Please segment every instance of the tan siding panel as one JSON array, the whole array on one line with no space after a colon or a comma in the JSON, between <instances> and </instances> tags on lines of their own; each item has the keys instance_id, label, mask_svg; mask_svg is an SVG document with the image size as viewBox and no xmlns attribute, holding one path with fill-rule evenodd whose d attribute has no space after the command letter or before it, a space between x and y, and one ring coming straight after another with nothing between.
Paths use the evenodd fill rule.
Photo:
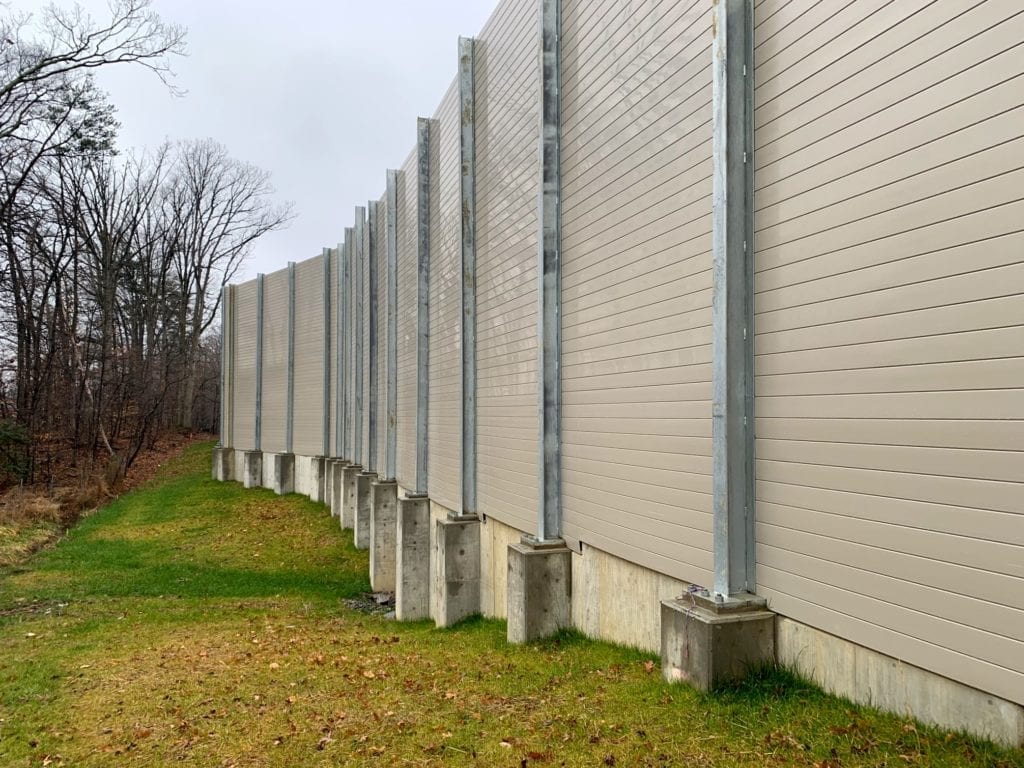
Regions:
<instances>
[{"instance_id":1,"label":"tan siding panel","mask_svg":"<svg viewBox=\"0 0 1024 768\"><path fill-rule=\"evenodd\" d=\"M325 329L324 306L324 265L323 255L298 263L296 267L295 407L294 412L294 451L297 455L322 456L324 451L323 440L324 334Z\"/></svg>"},{"instance_id":2,"label":"tan siding panel","mask_svg":"<svg viewBox=\"0 0 1024 768\"><path fill-rule=\"evenodd\" d=\"M288 276L286 269L264 276L263 354L262 358L263 368L261 439L262 450L266 452L279 453L286 450L287 387L288 377Z\"/></svg>"},{"instance_id":3,"label":"tan siding panel","mask_svg":"<svg viewBox=\"0 0 1024 768\"><path fill-rule=\"evenodd\" d=\"M235 450L255 450L255 385L257 293L255 279L234 287L234 304L233 308L235 325L233 369L234 373L233 390L234 411L232 436Z\"/></svg>"},{"instance_id":4,"label":"tan siding panel","mask_svg":"<svg viewBox=\"0 0 1024 768\"><path fill-rule=\"evenodd\" d=\"M711 140L710 15L702 2L649 1L594 22L581 4L563 19L565 40L577 53L566 70L568 83L563 129L563 485L566 535L674 577L707 584L711 578L710 344L711 340Z\"/></svg>"},{"instance_id":5,"label":"tan siding panel","mask_svg":"<svg viewBox=\"0 0 1024 768\"><path fill-rule=\"evenodd\" d=\"M524 531L535 531L537 515L537 300L536 291L539 92L538 4L521 0L503 1L479 36L476 49L477 345L477 510Z\"/></svg>"},{"instance_id":6,"label":"tan siding panel","mask_svg":"<svg viewBox=\"0 0 1024 768\"><path fill-rule=\"evenodd\" d=\"M398 348L397 431L396 475L399 483L406 489L414 489L416 481L416 434L417 402L418 276L418 154L415 148L403 165L398 176L397 191L398 207L397 230L398 254Z\"/></svg>"},{"instance_id":7,"label":"tan siding panel","mask_svg":"<svg viewBox=\"0 0 1024 768\"><path fill-rule=\"evenodd\" d=\"M434 118L432 129L432 149L436 148L431 170L431 226L429 408L428 440L429 444L428 487L431 498L451 510L461 511L461 225L459 93L456 80L449 88Z\"/></svg>"},{"instance_id":8,"label":"tan siding panel","mask_svg":"<svg viewBox=\"0 0 1024 768\"><path fill-rule=\"evenodd\" d=\"M1016 702L1024 703L1024 375L1024 204L1023 13L1006 3L885 4L872 1L835 8L794 3L761 21L756 62L755 361L758 591L783 614Z\"/></svg>"}]
</instances>

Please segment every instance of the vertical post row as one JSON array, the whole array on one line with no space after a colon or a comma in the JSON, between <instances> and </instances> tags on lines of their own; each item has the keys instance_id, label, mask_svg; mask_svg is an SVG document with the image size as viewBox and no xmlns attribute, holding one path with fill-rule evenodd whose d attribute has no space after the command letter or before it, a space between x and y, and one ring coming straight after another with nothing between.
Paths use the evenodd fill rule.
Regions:
<instances>
[{"instance_id":1,"label":"vertical post row","mask_svg":"<svg viewBox=\"0 0 1024 768\"><path fill-rule=\"evenodd\" d=\"M291 260L288 264L288 320L287 351L287 381L286 404L286 453L292 455L294 442L294 398L295 370L295 341L296 337L295 320L296 308L295 293L296 265Z\"/></svg>"},{"instance_id":2,"label":"vertical post row","mask_svg":"<svg viewBox=\"0 0 1024 768\"><path fill-rule=\"evenodd\" d=\"M476 256L475 239L475 114L474 39L459 37L459 84L461 127L461 232L462 308L461 316L462 360L461 468L462 482L462 514L476 514L477 499L476 469L477 465L476 436Z\"/></svg>"},{"instance_id":3,"label":"vertical post row","mask_svg":"<svg viewBox=\"0 0 1024 768\"><path fill-rule=\"evenodd\" d=\"M398 312L397 308L398 294L397 214L398 210L397 190L398 174L397 170L388 170L386 191L387 275L387 294L388 330L386 347L387 393L386 411L387 415L384 480L394 480L396 473L397 443L397 380Z\"/></svg>"},{"instance_id":4,"label":"vertical post row","mask_svg":"<svg viewBox=\"0 0 1024 768\"><path fill-rule=\"evenodd\" d=\"M539 390L539 427L540 431L538 540L542 541L555 540L561 536L560 464L560 199L560 68L561 0L542 0L541 21L542 58L540 156L541 161L538 266L539 294L539 367L541 378Z\"/></svg>"},{"instance_id":5,"label":"vertical post row","mask_svg":"<svg viewBox=\"0 0 1024 768\"><path fill-rule=\"evenodd\" d=\"M353 346L351 329L353 300L352 291L352 255L354 251L354 228L345 228L345 245L342 253L341 276L341 290L344 297L339 312L341 324L339 357L342 362L341 396L342 400L342 457L350 461L355 460L352 449L353 443L351 436L352 414L352 403L354 390L352 350Z\"/></svg>"},{"instance_id":6,"label":"vertical post row","mask_svg":"<svg viewBox=\"0 0 1024 768\"><path fill-rule=\"evenodd\" d=\"M254 430L254 447L255 451L261 451L262 415L262 398L263 376L262 364L263 354L263 326L264 304L264 276L261 272L257 277L256 294L256 340L255 363L255 407Z\"/></svg>"},{"instance_id":7,"label":"vertical post row","mask_svg":"<svg viewBox=\"0 0 1024 768\"><path fill-rule=\"evenodd\" d=\"M323 268L323 300L324 322L322 410L322 456L330 456L331 390L331 321L331 249L323 248L322 254L324 263Z\"/></svg>"},{"instance_id":8,"label":"vertical post row","mask_svg":"<svg viewBox=\"0 0 1024 768\"><path fill-rule=\"evenodd\" d=\"M365 307L363 286L365 277L364 233L366 208L357 206L355 220L355 258L353 266L354 277L352 287L354 295L354 321L352 325L354 360L353 372L354 376L354 449L353 453L355 461L365 467L362 439L363 407L363 330L365 319Z\"/></svg>"},{"instance_id":9,"label":"vertical post row","mask_svg":"<svg viewBox=\"0 0 1024 768\"><path fill-rule=\"evenodd\" d=\"M430 271L430 195L431 121L426 118L419 118L417 124L417 345L416 467L415 490L416 494L427 494L428 450L430 307L429 283Z\"/></svg>"},{"instance_id":10,"label":"vertical post row","mask_svg":"<svg viewBox=\"0 0 1024 768\"><path fill-rule=\"evenodd\" d=\"M720 0L715 6L715 35L713 46L713 414L713 534L715 578L714 592L723 598L754 590L753 391L753 308L752 304L753 234L753 19L752 0Z\"/></svg>"},{"instance_id":11,"label":"vertical post row","mask_svg":"<svg viewBox=\"0 0 1024 768\"><path fill-rule=\"evenodd\" d=\"M378 301L377 247L379 247L376 236L378 209L377 201L369 201L367 207L368 214L367 231L368 252L366 262L367 270L368 304L366 315L368 327L368 365L369 369L368 432L367 459L364 466L368 472L377 472L377 427L378 388L377 371L378 362L377 337Z\"/></svg>"}]
</instances>

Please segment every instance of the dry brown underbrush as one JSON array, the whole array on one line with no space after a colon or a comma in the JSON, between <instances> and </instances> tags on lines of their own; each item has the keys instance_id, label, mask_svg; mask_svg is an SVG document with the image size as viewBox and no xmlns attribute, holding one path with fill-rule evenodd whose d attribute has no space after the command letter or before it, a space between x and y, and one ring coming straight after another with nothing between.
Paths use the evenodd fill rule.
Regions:
<instances>
[{"instance_id":1,"label":"dry brown underbrush","mask_svg":"<svg viewBox=\"0 0 1024 768\"><path fill-rule=\"evenodd\" d=\"M0 567L17 565L58 537L77 522L82 516L153 477L160 465L183 450L185 446L209 436L197 434L172 434L158 441L154 448L139 455L127 477L119 481L112 487L109 479L109 467L100 469L92 475L80 474L77 468L68 466L61 479L63 483L51 489L44 486L17 486L0 493Z\"/></svg>"}]
</instances>

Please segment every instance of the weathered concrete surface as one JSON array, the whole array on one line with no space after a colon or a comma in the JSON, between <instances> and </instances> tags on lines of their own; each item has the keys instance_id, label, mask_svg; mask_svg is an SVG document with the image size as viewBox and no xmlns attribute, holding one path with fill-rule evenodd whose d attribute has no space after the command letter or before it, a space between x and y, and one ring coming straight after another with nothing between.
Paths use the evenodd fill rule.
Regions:
<instances>
[{"instance_id":1,"label":"weathered concrete surface","mask_svg":"<svg viewBox=\"0 0 1024 768\"><path fill-rule=\"evenodd\" d=\"M262 457L263 455L261 451L245 451L243 455L242 472L242 481L245 488L255 488L262 486L263 476L263 468Z\"/></svg>"},{"instance_id":2,"label":"weathered concrete surface","mask_svg":"<svg viewBox=\"0 0 1024 768\"><path fill-rule=\"evenodd\" d=\"M1024 707L1002 699L795 621L779 616L776 620L777 659L780 664L793 669L828 691L855 701L946 728L960 730L1010 746L1024 747Z\"/></svg>"},{"instance_id":3,"label":"weathered concrete surface","mask_svg":"<svg viewBox=\"0 0 1024 768\"><path fill-rule=\"evenodd\" d=\"M270 469L270 486L277 495L285 495L294 492L295 462L295 454L285 453L278 454L268 454Z\"/></svg>"},{"instance_id":4,"label":"weathered concrete surface","mask_svg":"<svg viewBox=\"0 0 1024 768\"><path fill-rule=\"evenodd\" d=\"M310 476L308 494L311 501L322 503L327 503L326 490L326 466L327 458L321 457L310 457Z\"/></svg>"},{"instance_id":5,"label":"weathered concrete surface","mask_svg":"<svg viewBox=\"0 0 1024 768\"><path fill-rule=\"evenodd\" d=\"M370 494L370 567L370 582L374 591L383 592L395 591L396 583L397 488L397 483L393 481L378 481L371 483Z\"/></svg>"},{"instance_id":6,"label":"weathered concrete surface","mask_svg":"<svg viewBox=\"0 0 1024 768\"><path fill-rule=\"evenodd\" d=\"M353 525L353 538L355 547L362 550L369 549L370 542L371 485L378 479L376 473L360 471L356 476L356 498L355 513Z\"/></svg>"},{"instance_id":7,"label":"weathered concrete surface","mask_svg":"<svg viewBox=\"0 0 1024 768\"><path fill-rule=\"evenodd\" d=\"M694 593L661 603L661 652L663 677L670 682L686 682L702 691L710 691L722 683L743 678L750 669L775 661L774 634L774 614L764 608L764 600L754 599L719 605L712 599Z\"/></svg>"},{"instance_id":8,"label":"weathered concrete surface","mask_svg":"<svg viewBox=\"0 0 1024 768\"><path fill-rule=\"evenodd\" d=\"M572 625L587 635L657 653L661 647L661 602L686 592L686 583L639 566L584 544L582 554L572 551ZM632 595L634 599L623 599L623 595Z\"/></svg>"},{"instance_id":9,"label":"weathered concrete surface","mask_svg":"<svg viewBox=\"0 0 1024 768\"><path fill-rule=\"evenodd\" d=\"M342 469L341 478L341 502L340 525L342 529L353 530L355 526L356 510L358 505L357 482L358 475L362 473L362 466L355 464L348 464Z\"/></svg>"},{"instance_id":10,"label":"weathered concrete surface","mask_svg":"<svg viewBox=\"0 0 1024 768\"><path fill-rule=\"evenodd\" d=\"M232 469L232 480L239 482L243 482L243 477L244 459L246 451L236 449L232 451L231 467Z\"/></svg>"},{"instance_id":11,"label":"weathered concrete surface","mask_svg":"<svg viewBox=\"0 0 1024 768\"><path fill-rule=\"evenodd\" d=\"M410 496L398 499L396 529L396 619L401 620L417 620L430 617L430 515L429 502L426 496Z\"/></svg>"},{"instance_id":12,"label":"weathered concrete surface","mask_svg":"<svg viewBox=\"0 0 1024 768\"><path fill-rule=\"evenodd\" d=\"M480 612L480 520L475 516L453 516L442 519L434 519L434 527L431 582L431 614L439 628L449 626Z\"/></svg>"},{"instance_id":13,"label":"weathered concrete surface","mask_svg":"<svg viewBox=\"0 0 1024 768\"><path fill-rule=\"evenodd\" d=\"M331 459L329 464L328 477L328 501L332 517L340 520L341 516L343 492L343 475L344 469L349 463L343 459Z\"/></svg>"},{"instance_id":14,"label":"weathered concrete surface","mask_svg":"<svg viewBox=\"0 0 1024 768\"><path fill-rule=\"evenodd\" d=\"M486 616L503 619L507 617L507 562L509 545L518 543L525 533L491 518L483 518L481 525L481 613Z\"/></svg>"},{"instance_id":15,"label":"weathered concrete surface","mask_svg":"<svg viewBox=\"0 0 1024 768\"><path fill-rule=\"evenodd\" d=\"M267 452L263 452L260 486L269 489L273 489L273 458L274 454Z\"/></svg>"},{"instance_id":16,"label":"weathered concrete surface","mask_svg":"<svg viewBox=\"0 0 1024 768\"><path fill-rule=\"evenodd\" d=\"M319 479L316 466L320 457L296 455L294 463L294 492L303 495L313 498L316 492L315 487Z\"/></svg>"},{"instance_id":17,"label":"weathered concrete surface","mask_svg":"<svg viewBox=\"0 0 1024 768\"><path fill-rule=\"evenodd\" d=\"M510 643L522 643L549 636L571 625L571 552L562 542L535 544L525 539L508 547L508 603L507 638Z\"/></svg>"},{"instance_id":18,"label":"weathered concrete surface","mask_svg":"<svg viewBox=\"0 0 1024 768\"><path fill-rule=\"evenodd\" d=\"M232 448L226 447L213 448L212 475L213 479L218 481L225 482L230 481L234 479L234 466L235 452Z\"/></svg>"}]
</instances>

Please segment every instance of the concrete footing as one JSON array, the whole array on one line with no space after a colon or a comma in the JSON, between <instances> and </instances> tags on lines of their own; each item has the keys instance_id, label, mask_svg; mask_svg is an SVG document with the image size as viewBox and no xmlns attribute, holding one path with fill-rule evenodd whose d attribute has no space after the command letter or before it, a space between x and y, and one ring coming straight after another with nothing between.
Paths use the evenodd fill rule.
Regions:
<instances>
[{"instance_id":1,"label":"concrete footing","mask_svg":"<svg viewBox=\"0 0 1024 768\"><path fill-rule=\"evenodd\" d=\"M345 459L334 459L329 460L327 476L327 502L329 506L332 517L340 520L341 516L343 489L343 472L348 463Z\"/></svg>"},{"instance_id":2,"label":"concrete footing","mask_svg":"<svg viewBox=\"0 0 1024 768\"><path fill-rule=\"evenodd\" d=\"M234 449L227 447L216 447L213 449L212 466L212 479L223 482L234 480Z\"/></svg>"},{"instance_id":3,"label":"concrete footing","mask_svg":"<svg viewBox=\"0 0 1024 768\"><path fill-rule=\"evenodd\" d=\"M719 602L703 593L695 593L662 602L661 619L661 653L663 677L670 682L686 682L702 691L710 691L723 683L743 678L752 668L775 661L774 627L775 615L766 609L764 599L753 597Z\"/></svg>"},{"instance_id":4,"label":"concrete footing","mask_svg":"<svg viewBox=\"0 0 1024 768\"><path fill-rule=\"evenodd\" d=\"M271 487L277 495L286 495L294 492L295 464L295 455L290 453L267 454L271 465Z\"/></svg>"},{"instance_id":5,"label":"concrete footing","mask_svg":"<svg viewBox=\"0 0 1024 768\"><path fill-rule=\"evenodd\" d=\"M309 493L310 500L321 503L326 503L326 466L327 458L320 456L310 458L310 469L311 475Z\"/></svg>"},{"instance_id":6,"label":"concrete footing","mask_svg":"<svg viewBox=\"0 0 1024 768\"><path fill-rule=\"evenodd\" d=\"M362 473L362 466L350 463L341 469L341 498L340 525L342 529L353 530L355 526L356 511L358 504L357 481L358 475Z\"/></svg>"},{"instance_id":7,"label":"concrete footing","mask_svg":"<svg viewBox=\"0 0 1024 768\"><path fill-rule=\"evenodd\" d=\"M563 541L539 542L527 535L518 543L508 547L508 563L507 638L510 643L524 643L554 634L561 629L571 626L571 553Z\"/></svg>"},{"instance_id":8,"label":"concrete footing","mask_svg":"<svg viewBox=\"0 0 1024 768\"><path fill-rule=\"evenodd\" d=\"M256 488L261 487L263 478L262 451L244 451L243 456L242 481L245 488Z\"/></svg>"},{"instance_id":9,"label":"concrete footing","mask_svg":"<svg viewBox=\"0 0 1024 768\"><path fill-rule=\"evenodd\" d=\"M474 515L453 515L446 518L435 520L433 571L431 575L431 613L438 627L447 627L480 612L480 519Z\"/></svg>"},{"instance_id":10,"label":"concrete footing","mask_svg":"<svg viewBox=\"0 0 1024 768\"><path fill-rule=\"evenodd\" d=\"M379 592L393 592L396 587L396 539L397 517L397 484L394 480L388 481L379 480L371 484L370 495L369 549L370 553L370 581L372 589Z\"/></svg>"},{"instance_id":11,"label":"concrete footing","mask_svg":"<svg viewBox=\"0 0 1024 768\"><path fill-rule=\"evenodd\" d=\"M377 479L376 473L361 471L355 476L356 494L353 525L353 540L356 548L362 550L368 549L370 544L370 529L371 489L372 485Z\"/></svg>"},{"instance_id":12,"label":"concrete footing","mask_svg":"<svg viewBox=\"0 0 1024 768\"><path fill-rule=\"evenodd\" d=\"M962 730L1010 747L1024 747L1024 706L1000 698L793 620L777 615L775 622L777 660L783 666L793 669L831 693L904 716L910 716L946 729Z\"/></svg>"},{"instance_id":13,"label":"concrete footing","mask_svg":"<svg viewBox=\"0 0 1024 768\"><path fill-rule=\"evenodd\" d=\"M430 617L430 519L429 499L425 496L411 496L397 500L396 539L396 578L395 593L396 619L401 620L417 620Z\"/></svg>"}]
</instances>

